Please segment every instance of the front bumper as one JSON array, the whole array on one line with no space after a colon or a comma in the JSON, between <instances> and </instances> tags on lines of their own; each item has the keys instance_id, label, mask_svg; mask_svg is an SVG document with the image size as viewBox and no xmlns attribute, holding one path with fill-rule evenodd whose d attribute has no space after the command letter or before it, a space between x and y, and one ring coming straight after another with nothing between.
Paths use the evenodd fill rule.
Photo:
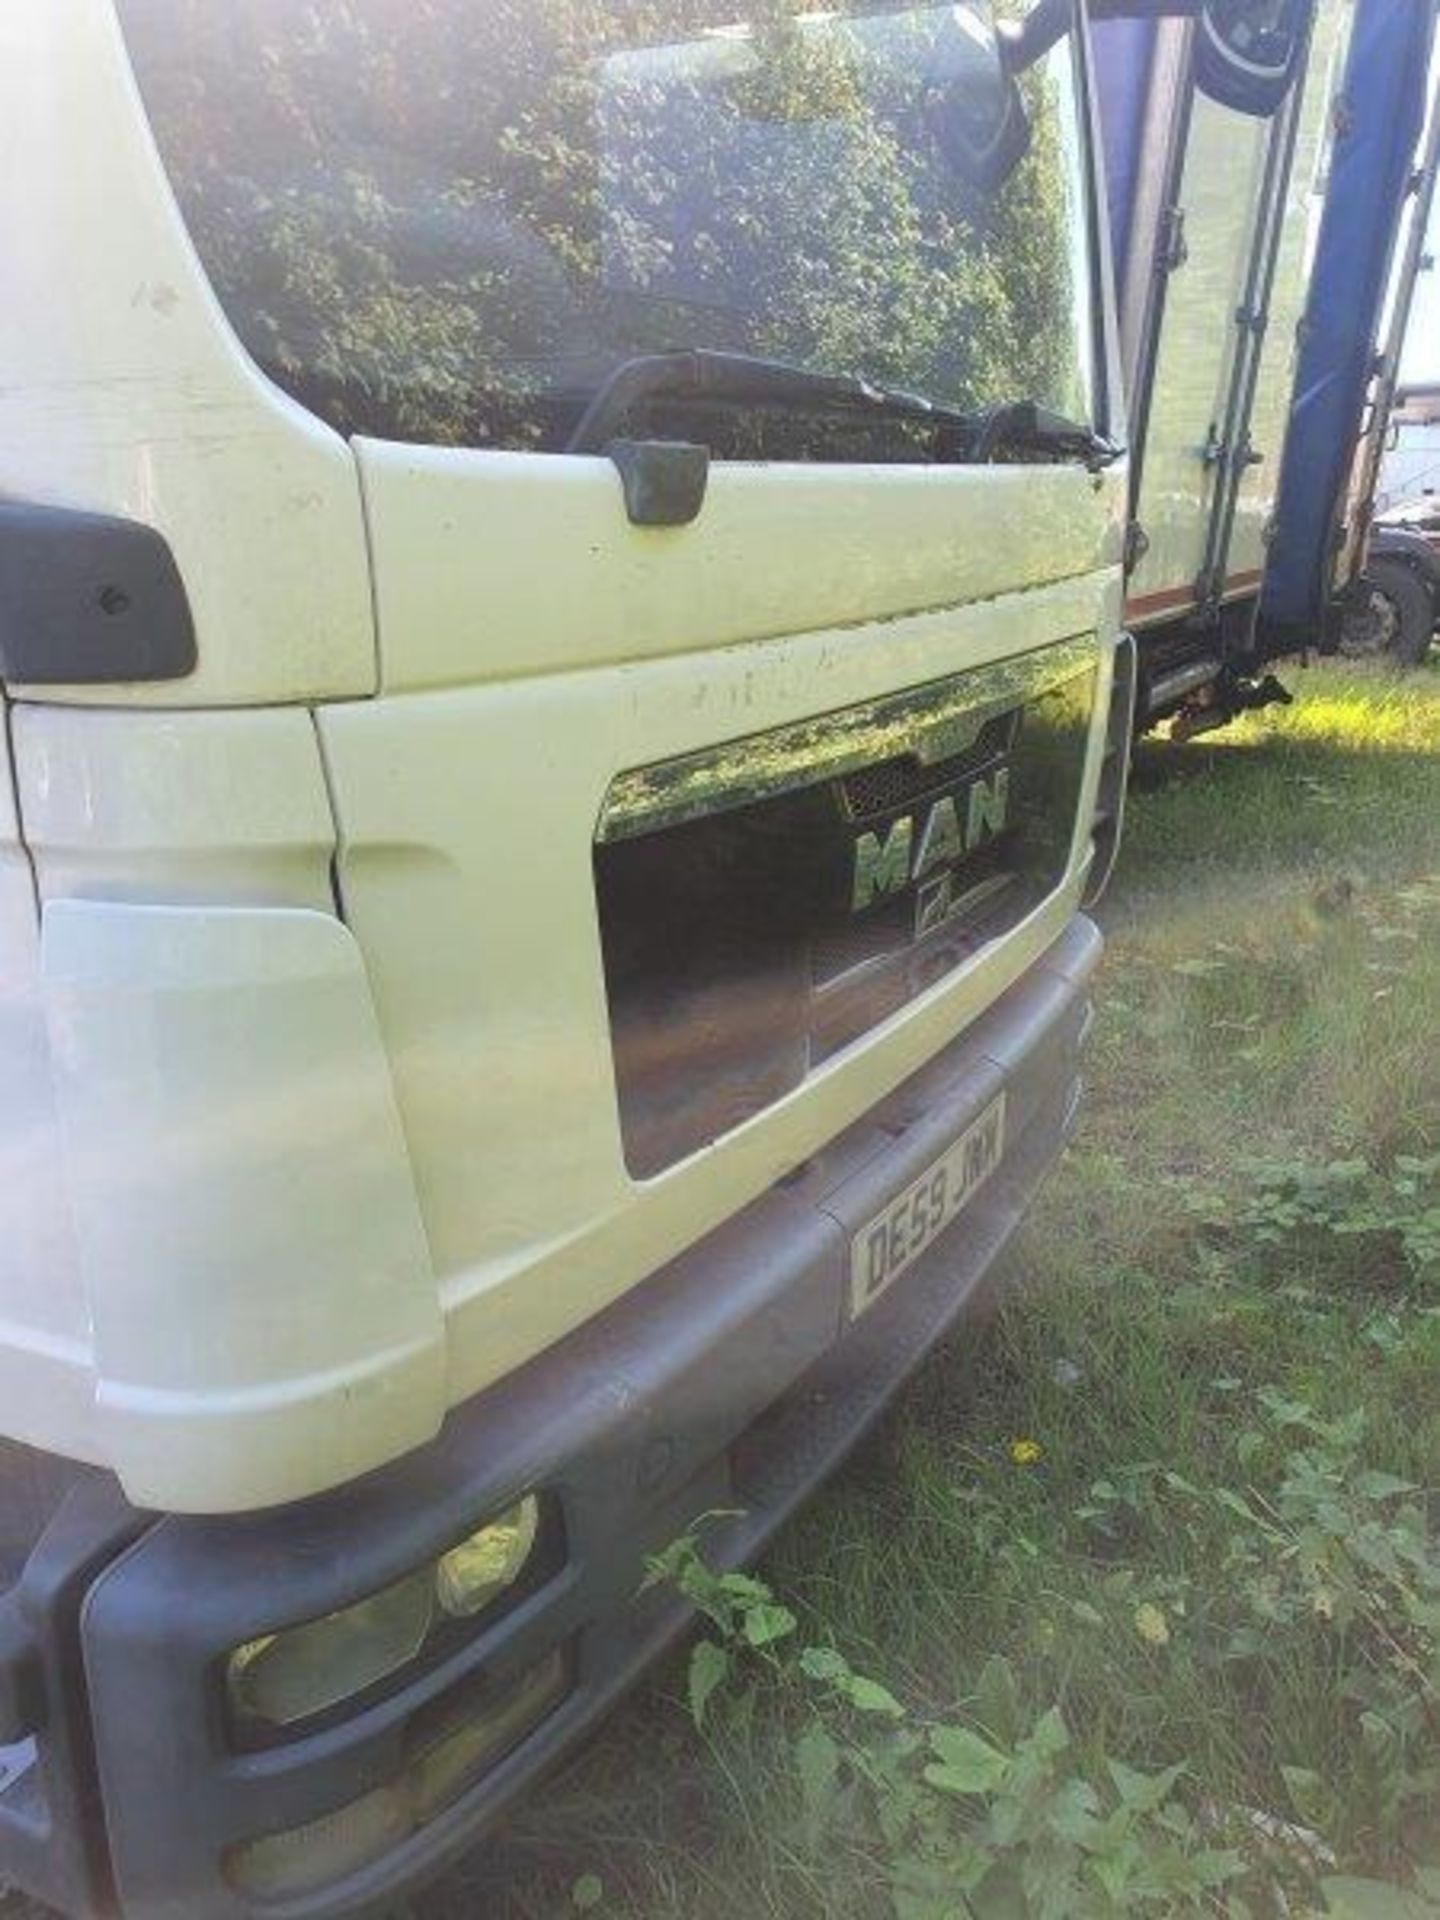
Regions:
<instances>
[{"instance_id":1,"label":"front bumper","mask_svg":"<svg viewBox=\"0 0 1440 1920\"><path fill-rule=\"evenodd\" d=\"M638 1591L647 1558L707 1512L737 1513L706 1534L708 1551L730 1563L750 1557L866 1429L979 1284L1061 1145L1073 1118L1099 935L1080 918L986 1016L821 1153L590 1324L452 1415L435 1443L343 1489L291 1507L226 1519L132 1515L114 1492L86 1485L95 1537L47 1602L34 1582L56 1556L43 1539L14 1596L33 1636L27 1672L46 1716L33 1766L0 1792L0 1871L70 1910L194 1920L259 1912L299 1920L381 1906L458 1856L521 1788L593 1722L686 1621L685 1607L666 1590ZM335 1610L398 1579L529 1489L547 1492L560 1516L564 1541L551 1577L457 1651L355 1715L265 1752L237 1753L227 1744L218 1677L227 1650L265 1630ZM225 1850L252 1836L303 1826L395 1779L415 1716L482 1674L497 1685L523 1674L564 1648L570 1690L550 1714L442 1812L360 1872L304 1896L254 1906L226 1880ZM920 1174L1004 1088L1008 1135L1004 1161L956 1223L857 1324L845 1322L850 1237ZM23 1845L10 1802L21 1789L29 1811ZM41 1789L52 1802L36 1848L34 1807Z\"/></svg>"}]
</instances>

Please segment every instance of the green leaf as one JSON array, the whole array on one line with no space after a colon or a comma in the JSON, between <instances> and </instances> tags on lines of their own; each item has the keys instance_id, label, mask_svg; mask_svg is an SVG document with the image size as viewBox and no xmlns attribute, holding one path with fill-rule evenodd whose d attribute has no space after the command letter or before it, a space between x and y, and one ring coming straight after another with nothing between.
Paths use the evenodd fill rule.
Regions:
<instances>
[{"instance_id":1,"label":"green leaf","mask_svg":"<svg viewBox=\"0 0 1440 1920\"><path fill-rule=\"evenodd\" d=\"M1164 1802L1185 1770L1184 1763L1175 1764L1155 1774L1148 1774L1129 1768L1117 1760L1107 1761L1108 1770L1124 1804L1140 1812L1152 1812Z\"/></svg>"},{"instance_id":2,"label":"green leaf","mask_svg":"<svg viewBox=\"0 0 1440 1920\"><path fill-rule=\"evenodd\" d=\"M1051 1707L1036 1724L1025 1744L1033 1752L1048 1757L1061 1754L1070 1746L1070 1737L1063 1717L1058 1707Z\"/></svg>"},{"instance_id":3,"label":"green leaf","mask_svg":"<svg viewBox=\"0 0 1440 1920\"><path fill-rule=\"evenodd\" d=\"M742 1604L769 1602L772 1596L770 1588L763 1582L751 1576L737 1572L729 1572L719 1577L716 1583L718 1589Z\"/></svg>"},{"instance_id":4,"label":"green leaf","mask_svg":"<svg viewBox=\"0 0 1440 1920\"><path fill-rule=\"evenodd\" d=\"M808 1646L800 1653L799 1666L807 1677L819 1681L841 1683L850 1675L849 1662L836 1649L820 1646Z\"/></svg>"},{"instance_id":5,"label":"green leaf","mask_svg":"<svg viewBox=\"0 0 1440 1920\"><path fill-rule=\"evenodd\" d=\"M730 1657L725 1648L708 1639L702 1639L692 1648L688 1673L688 1704L692 1719L697 1727L702 1726L707 1706L715 1690L726 1678L730 1668Z\"/></svg>"},{"instance_id":6,"label":"green leaf","mask_svg":"<svg viewBox=\"0 0 1440 1920\"><path fill-rule=\"evenodd\" d=\"M930 1746L940 1765L926 1767L925 1778L945 1791L964 1794L987 1792L999 1784L1010 1766L1007 1756L977 1734L965 1728L941 1726L930 1730Z\"/></svg>"},{"instance_id":7,"label":"green leaf","mask_svg":"<svg viewBox=\"0 0 1440 1920\"><path fill-rule=\"evenodd\" d=\"M678 1583L682 1573L696 1555L696 1542L692 1533L676 1537L664 1548L648 1557L641 1590L646 1591L663 1582Z\"/></svg>"},{"instance_id":8,"label":"green leaf","mask_svg":"<svg viewBox=\"0 0 1440 1920\"><path fill-rule=\"evenodd\" d=\"M1244 1855L1237 1850L1209 1848L1200 1850L1188 1858L1190 1870L1203 1886L1217 1887L1244 1874L1247 1869Z\"/></svg>"},{"instance_id":9,"label":"green leaf","mask_svg":"<svg viewBox=\"0 0 1440 1920\"><path fill-rule=\"evenodd\" d=\"M852 1705L862 1712L879 1714L898 1719L904 1716L904 1708L891 1692L881 1684L864 1676L850 1675L843 1683L843 1690Z\"/></svg>"},{"instance_id":10,"label":"green leaf","mask_svg":"<svg viewBox=\"0 0 1440 1920\"><path fill-rule=\"evenodd\" d=\"M754 1647L765 1646L785 1637L794 1631L797 1625L796 1617L789 1609L777 1603L768 1601L747 1607L743 1622L745 1638Z\"/></svg>"},{"instance_id":11,"label":"green leaf","mask_svg":"<svg viewBox=\"0 0 1440 1920\"><path fill-rule=\"evenodd\" d=\"M1099 1798L1088 1782L1077 1777L1068 1780L1050 1797L1046 1813L1046 1819L1052 1833L1070 1844L1091 1850L1105 1847L1108 1823L1098 1817Z\"/></svg>"},{"instance_id":12,"label":"green leaf","mask_svg":"<svg viewBox=\"0 0 1440 1920\"><path fill-rule=\"evenodd\" d=\"M1367 1499L1382 1500L1416 1491L1415 1483L1400 1478L1386 1472L1376 1470L1363 1472L1357 1475L1354 1482L1355 1490Z\"/></svg>"},{"instance_id":13,"label":"green leaf","mask_svg":"<svg viewBox=\"0 0 1440 1920\"><path fill-rule=\"evenodd\" d=\"M1225 1645L1223 1657L1227 1659L1242 1660L1256 1657L1263 1652L1267 1644L1267 1636L1259 1628L1243 1627L1235 1630L1229 1637Z\"/></svg>"},{"instance_id":14,"label":"green leaf","mask_svg":"<svg viewBox=\"0 0 1440 1920\"><path fill-rule=\"evenodd\" d=\"M603 1899L603 1885L599 1876L593 1873L586 1873L575 1879L571 1889L571 1903L576 1910L587 1911L596 1908Z\"/></svg>"},{"instance_id":15,"label":"green leaf","mask_svg":"<svg viewBox=\"0 0 1440 1920\"><path fill-rule=\"evenodd\" d=\"M1321 1775L1308 1768L1282 1765L1280 1769L1294 1810L1302 1820L1316 1827L1325 1827L1334 1810L1333 1798Z\"/></svg>"},{"instance_id":16,"label":"green leaf","mask_svg":"<svg viewBox=\"0 0 1440 1920\"><path fill-rule=\"evenodd\" d=\"M1021 1708L1018 1684L1011 1663L1001 1655L992 1655L986 1661L978 1678L974 1717L996 1739L1012 1744L1021 1731Z\"/></svg>"}]
</instances>

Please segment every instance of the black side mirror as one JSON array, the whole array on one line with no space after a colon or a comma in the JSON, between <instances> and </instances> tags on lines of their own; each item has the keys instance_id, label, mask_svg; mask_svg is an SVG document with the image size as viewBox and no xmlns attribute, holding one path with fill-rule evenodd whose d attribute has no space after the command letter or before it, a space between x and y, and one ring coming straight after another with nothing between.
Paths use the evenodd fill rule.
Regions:
<instances>
[{"instance_id":1,"label":"black side mirror","mask_svg":"<svg viewBox=\"0 0 1440 1920\"><path fill-rule=\"evenodd\" d=\"M988 194L998 190L1030 148L1031 128L1015 75L1015 38L1008 38L991 21L988 7L962 4L949 8L944 30L931 48L924 99L925 117L936 146L947 166L969 185Z\"/></svg>"},{"instance_id":2,"label":"black side mirror","mask_svg":"<svg viewBox=\"0 0 1440 1920\"><path fill-rule=\"evenodd\" d=\"M1275 111L1293 83L1306 48L1309 8L1308 0L1206 0L1198 15L1195 49L1196 84L1222 104L1252 115L1267 116Z\"/></svg>"},{"instance_id":3,"label":"black side mirror","mask_svg":"<svg viewBox=\"0 0 1440 1920\"><path fill-rule=\"evenodd\" d=\"M1086 0L1091 19L1188 17L1195 19L1194 72L1197 85L1218 103L1259 118L1273 114L1295 81L1306 51L1313 0ZM1034 12L1041 15L1051 0L1040 0Z\"/></svg>"}]
</instances>

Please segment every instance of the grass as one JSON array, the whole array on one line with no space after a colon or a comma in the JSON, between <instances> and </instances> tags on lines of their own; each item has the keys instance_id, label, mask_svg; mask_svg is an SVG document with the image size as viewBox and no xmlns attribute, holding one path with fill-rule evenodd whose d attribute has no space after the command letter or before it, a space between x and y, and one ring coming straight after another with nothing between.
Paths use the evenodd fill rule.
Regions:
<instances>
[{"instance_id":1,"label":"grass","mask_svg":"<svg viewBox=\"0 0 1440 1920\"><path fill-rule=\"evenodd\" d=\"M1332 1609L1343 1606L1300 1552L1278 1574L1216 1493L1283 1502L1308 1444L1347 1498L1361 1467L1440 1487L1440 1279L1406 1256L1394 1228L1366 1229L1345 1162L1385 1171L1440 1140L1440 672L1394 681L1326 668L1299 676L1297 703L1183 748L1148 743L1139 755L1125 855L1103 912L1109 943L1084 1127L1007 1260L1007 1305L935 1355L881 1430L787 1532L763 1572L810 1639L831 1643L897 1694L919 1721L973 1717L991 1655L1006 1657L1029 1712L1062 1707L1082 1770L1185 1762L1184 1802L1233 1833L1260 1815L1320 1828L1342 1871L1403 1879L1439 1833L1433 1700L1385 1764ZM636 1919L890 1915L884 1853L862 1821L817 1843L797 1814L793 1741L817 1711L792 1676L765 1668L697 1733L684 1710L684 1660L670 1663L487 1849L416 1908L430 1919L548 1920L601 1891L597 1911ZM1257 1185L1257 1163L1341 1168L1329 1216L1296 1228ZM1257 1609L1270 1609L1258 1658L1215 1653ZM1289 1912L1275 1872L1241 1911ZM1365 1427L1352 1461L1332 1424L1359 1410ZM1365 1681L1389 1687L1401 1666L1386 1655ZM1019 1438L1040 1449L1028 1466L1011 1456Z\"/></svg>"}]
</instances>

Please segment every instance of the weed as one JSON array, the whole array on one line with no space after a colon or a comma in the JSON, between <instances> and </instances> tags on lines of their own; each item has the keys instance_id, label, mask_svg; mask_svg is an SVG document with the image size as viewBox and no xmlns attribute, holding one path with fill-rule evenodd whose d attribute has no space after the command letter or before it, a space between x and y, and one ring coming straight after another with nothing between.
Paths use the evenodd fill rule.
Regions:
<instances>
[{"instance_id":1,"label":"weed","mask_svg":"<svg viewBox=\"0 0 1440 1920\"><path fill-rule=\"evenodd\" d=\"M753 1575L712 1571L688 1535L655 1561L654 1577L673 1580L708 1620L711 1631L692 1648L688 1672L689 1712L702 1727L725 1687L737 1688L753 1720L759 1682L767 1683L796 1812L790 1842L817 1877L839 1834L862 1884L883 1890L896 1920L948 1920L959 1915L1116 1915L1149 1911L1282 1911L1295 1896L1320 1904L1336 1858L1355 1857L1413 1884L1371 1879L1369 1898L1415 1899L1440 1784L1440 1561L1415 1484L1366 1463L1364 1411L1331 1418L1268 1386L1245 1398L1252 1422L1234 1428L1224 1458L1234 1478L1202 1484L1156 1461L1125 1463L1093 1482L1072 1509L1074 1558L1092 1555L1091 1598L1035 1580L1077 1627L1133 1651L1121 1658L1182 1663L1269 1728L1286 1728L1283 1703L1298 1670L1322 1676L1332 1704L1327 1752L1293 1756L1286 1737L1254 1739L1250 1780L1282 1814L1216 1795L1185 1756L1158 1766L1115 1751L1161 1737L1144 1713L1108 1724L1092 1664L1048 1646L1029 1674L1050 1686L1045 1706L1029 1705L1010 1660L993 1653L980 1669L964 1716L908 1706L829 1643L803 1641L795 1612ZM987 1530L998 1555L1042 1572L1024 1535ZM1116 1551L1153 1563L1164 1540L1172 1565L1140 1582ZM758 1796L775 1792L773 1772L754 1784ZM991 1521L1006 1502L998 1490L988 1497Z\"/></svg>"},{"instance_id":2,"label":"weed","mask_svg":"<svg viewBox=\"0 0 1440 1920\"><path fill-rule=\"evenodd\" d=\"M673 1579L719 1632L694 1646L689 1665L690 1710L699 1726L718 1687L751 1664L773 1681L801 1688L803 1707L788 1753L798 1845L814 1854L837 1843L871 1857L867 1881L884 1888L896 1920L950 1920L964 1914L1033 1915L1039 1920L1078 1920L1204 1904L1245 1871L1242 1854L1218 1846L1176 1793L1183 1763L1149 1774L1110 1758L1097 1768L1072 1737L1058 1704L1029 1717L1010 1665L998 1656L986 1663L970 1719L922 1719L828 1644L796 1645L797 1620L761 1580L711 1571L689 1535L656 1561L655 1576Z\"/></svg>"},{"instance_id":3,"label":"weed","mask_svg":"<svg viewBox=\"0 0 1440 1920\"><path fill-rule=\"evenodd\" d=\"M1332 1239L1361 1241L1365 1251L1382 1255L1382 1270L1423 1291L1440 1281L1440 1155L1397 1155L1387 1170L1360 1159L1334 1160L1318 1165L1306 1161L1243 1163L1239 1170L1251 1183L1237 1198L1228 1198L1188 1182L1178 1182L1187 1205L1208 1225L1227 1234L1251 1235L1258 1243L1276 1245L1291 1242L1314 1251Z\"/></svg>"}]
</instances>

